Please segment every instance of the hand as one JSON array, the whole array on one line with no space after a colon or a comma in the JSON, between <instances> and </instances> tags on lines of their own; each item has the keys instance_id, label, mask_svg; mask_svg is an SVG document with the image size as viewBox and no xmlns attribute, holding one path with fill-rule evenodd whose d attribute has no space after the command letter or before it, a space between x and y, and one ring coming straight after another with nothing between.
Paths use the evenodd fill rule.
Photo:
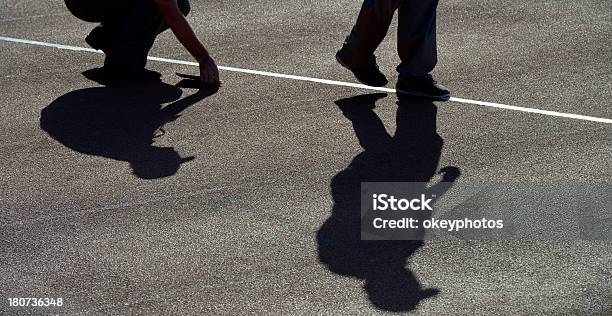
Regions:
<instances>
[{"instance_id":1,"label":"hand","mask_svg":"<svg viewBox=\"0 0 612 316\"><path fill-rule=\"evenodd\" d=\"M219 75L219 71L217 66L215 62L211 57L199 63L200 73L200 80L203 86L219 86L220 84Z\"/></svg>"}]
</instances>

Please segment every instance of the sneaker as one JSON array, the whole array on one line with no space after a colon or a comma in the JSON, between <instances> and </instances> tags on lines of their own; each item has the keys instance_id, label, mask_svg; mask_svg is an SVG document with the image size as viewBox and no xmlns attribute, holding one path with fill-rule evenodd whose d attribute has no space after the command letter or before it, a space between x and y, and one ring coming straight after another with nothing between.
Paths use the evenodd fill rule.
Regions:
<instances>
[{"instance_id":1,"label":"sneaker","mask_svg":"<svg viewBox=\"0 0 612 316\"><path fill-rule=\"evenodd\" d=\"M378 87L384 86L389 82L385 76L379 69L374 56L370 62L366 65L358 67L352 67L348 65L342 55L342 49L336 53L336 59L340 65L352 72L358 81L366 85Z\"/></svg>"},{"instance_id":2,"label":"sneaker","mask_svg":"<svg viewBox=\"0 0 612 316\"><path fill-rule=\"evenodd\" d=\"M448 101L450 98L450 91L445 87L436 81L431 74L423 76L405 77L399 79L396 85L396 92L399 94L404 94L413 96L426 97L440 101Z\"/></svg>"}]
</instances>

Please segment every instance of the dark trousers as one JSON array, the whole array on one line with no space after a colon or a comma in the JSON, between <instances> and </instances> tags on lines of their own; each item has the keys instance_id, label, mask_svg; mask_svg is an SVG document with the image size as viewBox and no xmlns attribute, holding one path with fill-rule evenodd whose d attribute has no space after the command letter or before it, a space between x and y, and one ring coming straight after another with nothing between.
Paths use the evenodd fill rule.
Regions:
<instances>
[{"instance_id":1,"label":"dark trousers","mask_svg":"<svg viewBox=\"0 0 612 316\"><path fill-rule=\"evenodd\" d=\"M397 69L400 76L416 76L428 74L433 70L437 62L436 27L436 12L438 0L365 0L356 23L346 40L343 49L347 54L350 66L358 66L367 62L373 58L374 52L386 36L395 11L399 12L397 42L398 52L401 62Z\"/></svg>"},{"instance_id":2,"label":"dark trousers","mask_svg":"<svg viewBox=\"0 0 612 316\"><path fill-rule=\"evenodd\" d=\"M159 9L154 0L112 0L102 1L80 0L71 0L65 2L80 2L81 4L73 5L70 11L79 18L79 10L92 21L92 3L103 3L93 10L99 12L99 17L95 20L102 22L92 33L96 32L99 38L102 38L104 42L103 49L106 55L105 66L127 70L137 70L142 69L146 66L147 56L158 34L162 32L168 28ZM187 15L190 10L189 0L178 0L182 14ZM87 4L82 4L88 1L92 1Z\"/></svg>"}]
</instances>

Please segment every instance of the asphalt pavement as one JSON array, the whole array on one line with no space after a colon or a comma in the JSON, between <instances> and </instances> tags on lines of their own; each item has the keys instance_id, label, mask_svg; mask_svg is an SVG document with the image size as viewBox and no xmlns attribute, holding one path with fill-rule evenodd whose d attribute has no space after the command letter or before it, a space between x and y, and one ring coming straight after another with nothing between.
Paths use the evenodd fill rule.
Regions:
<instances>
[{"instance_id":1,"label":"asphalt pavement","mask_svg":"<svg viewBox=\"0 0 612 316\"><path fill-rule=\"evenodd\" d=\"M89 70L102 65L102 54L0 41L0 315L52 314L69 315L243 315L362 315L401 313L424 315L610 315L612 311L612 248L609 240L437 240L411 244L402 248L363 249L350 224L359 219L357 192L362 181L429 181L441 170L458 170L457 183L600 183L612 180L612 124L455 102L428 104L426 110L393 94L364 104L359 97L377 92L366 89L222 70L223 86L217 91L201 91L182 85L178 73L197 74L197 67L151 60L147 68L162 72L162 81L106 85L92 80ZM452 91L454 97L608 119L612 119L612 2L603 0L558 1L442 0L438 12L439 65L433 74ZM335 63L334 55L358 14L360 1L258 0L194 1L189 19L219 65L355 83L350 73ZM0 36L82 47L92 24L72 18L59 0L10 0L0 4ZM407 135L413 140L411 161L373 158L366 144L377 141L374 134L361 138L358 118L341 106L347 102L357 107L373 107L367 119L382 123L389 135ZM169 31L160 36L150 55L178 60L192 60ZM382 70L389 75L393 88L397 60L394 26L377 53ZM63 298L62 308L9 307L10 297ZM607 225L612 210L607 206ZM541 199L555 201L552 194Z\"/></svg>"}]
</instances>

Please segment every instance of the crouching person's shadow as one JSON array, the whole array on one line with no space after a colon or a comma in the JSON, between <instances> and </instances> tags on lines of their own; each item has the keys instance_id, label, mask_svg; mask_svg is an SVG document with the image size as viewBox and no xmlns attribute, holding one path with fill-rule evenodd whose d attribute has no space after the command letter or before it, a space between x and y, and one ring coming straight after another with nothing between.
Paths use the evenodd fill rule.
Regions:
<instances>
[{"instance_id":1,"label":"crouching person's shadow","mask_svg":"<svg viewBox=\"0 0 612 316\"><path fill-rule=\"evenodd\" d=\"M216 89L202 90L181 99L182 91L179 86L192 85L183 81L176 86L169 85L157 80L108 81L98 75L94 69L84 73L85 76L102 84L103 86L72 91L58 98L41 111L40 125L52 138L65 146L80 153L129 162L135 176L144 179L156 179L174 175L182 164L193 159L193 157L182 157L171 147L158 147L154 145L154 139L164 134L163 125L177 119L182 111L206 97L215 93Z\"/></svg>"},{"instance_id":2,"label":"crouching person's shadow","mask_svg":"<svg viewBox=\"0 0 612 316\"><path fill-rule=\"evenodd\" d=\"M334 202L331 215L317 233L319 260L328 269L337 274L364 280L364 289L371 303L378 309L397 312L414 310L421 300L437 295L438 290L430 288L423 288L412 271L406 268L407 260L423 244L423 240L361 240L361 182L412 182L427 183L438 173L442 175L441 181L430 187L423 186L423 192L432 193L439 197L450 187L460 173L457 167L447 167L437 170L444 140L436 132L436 107L432 102L421 98L399 97L397 114L397 128L393 137L388 133L379 117L373 110L378 99L387 96L383 94L371 94L335 101L345 116L351 121L358 140L364 151L355 157L349 166L334 177L331 183L331 192Z\"/></svg>"}]
</instances>

